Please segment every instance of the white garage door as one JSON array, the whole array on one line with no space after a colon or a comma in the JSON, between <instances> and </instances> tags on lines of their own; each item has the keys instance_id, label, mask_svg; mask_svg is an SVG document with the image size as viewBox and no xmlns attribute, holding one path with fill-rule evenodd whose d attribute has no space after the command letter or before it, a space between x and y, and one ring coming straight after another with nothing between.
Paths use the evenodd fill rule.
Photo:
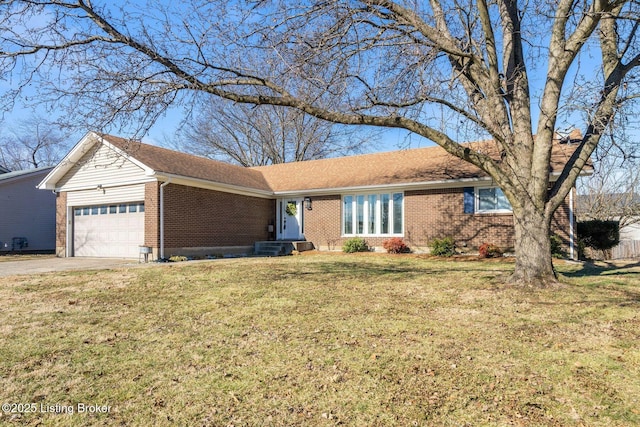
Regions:
<instances>
[{"instance_id":1,"label":"white garage door","mask_svg":"<svg viewBox=\"0 0 640 427\"><path fill-rule=\"evenodd\" d=\"M74 224L73 232L74 256L138 258L139 254L139 246L144 244L144 202L135 203L100 205L73 208Z\"/></svg>"}]
</instances>

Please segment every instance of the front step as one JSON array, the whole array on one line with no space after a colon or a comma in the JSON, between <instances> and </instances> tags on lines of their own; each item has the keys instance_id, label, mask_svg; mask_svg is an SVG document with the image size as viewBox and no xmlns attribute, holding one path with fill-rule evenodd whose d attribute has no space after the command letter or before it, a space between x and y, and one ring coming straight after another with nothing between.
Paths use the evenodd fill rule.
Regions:
<instances>
[{"instance_id":1,"label":"front step","mask_svg":"<svg viewBox=\"0 0 640 427\"><path fill-rule=\"evenodd\" d=\"M254 243L254 255L259 256L283 256L292 254L293 250L300 252L314 249L313 243L305 241L263 241Z\"/></svg>"}]
</instances>

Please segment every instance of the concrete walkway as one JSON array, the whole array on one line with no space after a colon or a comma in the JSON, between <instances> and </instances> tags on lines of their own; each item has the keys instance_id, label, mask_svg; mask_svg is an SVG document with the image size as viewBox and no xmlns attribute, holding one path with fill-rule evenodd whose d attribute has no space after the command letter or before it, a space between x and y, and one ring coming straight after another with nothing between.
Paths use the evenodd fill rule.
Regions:
<instances>
[{"instance_id":1,"label":"concrete walkway","mask_svg":"<svg viewBox=\"0 0 640 427\"><path fill-rule=\"evenodd\" d=\"M42 257L44 258L29 259L14 261L0 261L0 277L16 275L33 274L60 271L85 270L96 270L118 268L136 266L140 265L136 259L110 258L94 258L74 257L70 258Z\"/></svg>"}]
</instances>

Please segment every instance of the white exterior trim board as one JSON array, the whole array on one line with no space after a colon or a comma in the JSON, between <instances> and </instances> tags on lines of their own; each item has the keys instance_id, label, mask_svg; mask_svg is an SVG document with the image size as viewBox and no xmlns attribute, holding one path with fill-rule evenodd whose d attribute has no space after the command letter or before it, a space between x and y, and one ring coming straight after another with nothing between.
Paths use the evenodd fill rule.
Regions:
<instances>
[{"instance_id":1,"label":"white exterior trim board","mask_svg":"<svg viewBox=\"0 0 640 427\"><path fill-rule=\"evenodd\" d=\"M358 193L362 192L393 191L407 191L425 189L442 188L442 189L466 187L469 186L497 186L492 177L487 176L481 177L456 179L448 180L426 181L411 183L402 183L386 184L363 186L352 186L325 188L302 190L275 191L273 195L277 197L312 196ZM550 176L550 182L555 182L561 173L552 173ZM590 171L583 171L580 176L585 176L592 175Z\"/></svg>"},{"instance_id":2,"label":"white exterior trim board","mask_svg":"<svg viewBox=\"0 0 640 427\"><path fill-rule=\"evenodd\" d=\"M275 195L274 193L270 191L254 189L247 187L225 184L207 180L163 173L154 173L154 178L159 181L171 181L171 184L175 184L193 187L230 193L260 198L273 199Z\"/></svg>"},{"instance_id":3,"label":"white exterior trim board","mask_svg":"<svg viewBox=\"0 0 640 427\"><path fill-rule=\"evenodd\" d=\"M388 184L364 186L355 186L328 188L305 190L295 190L278 192L274 192L275 196L282 197L300 195L326 195L345 194L367 192L409 191L413 190L437 188L450 188L465 187L475 183L489 183L494 180L490 177L480 177L478 178L468 178L457 180L425 181L426 182L406 183Z\"/></svg>"},{"instance_id":4,"label":"white exterior trim board","mask_svg":"<svg viewBox=\"0 0 640 427\"><path fill-rule=\"evenodd\" d=\"M67 192L67 206L72 207L98 205L116 203L133 202L144 201L145 197L145 188L144 184L139 184L135 185L104 188L104 190L99 190L94 187L88 190Z\"/></svg>"},{"instance_id":5,"label":"white exterior trim board","mask_svg":"<svg viewBox=\"0 0 640 427\"><path fill-rule=\"evenodd\" d=\"M121 187L143 184L156 181L155 177L151 177L146 179L138 179L130 181L115 183L117 184L100 184L101 188L105 189ZM79 191L94 190L98 191L98 186L94 184L87 185L72 187L68 187L62 188L58 187L53 191L60 192L67 192L69 193Z\"/></svg>"},{"instance_id":6,"label":"white exterior trim board","mask_svg":"<svg viewBox=\"0 0 640 427\"><path fill-rule=\"evenodd\" d=\"M148 176L153 174L153 170L122 150L119 149L94 132L88 132L70 151L48 175L38 184L37 188L60 191L76 190L78 188L64 188L64 190L58 186L58 182L88 153L91 151L96 144L100 143L110 150L114 152L125 160L129 161L138 167L142 169L143 173Z\"/></svg>"}]
</instances>

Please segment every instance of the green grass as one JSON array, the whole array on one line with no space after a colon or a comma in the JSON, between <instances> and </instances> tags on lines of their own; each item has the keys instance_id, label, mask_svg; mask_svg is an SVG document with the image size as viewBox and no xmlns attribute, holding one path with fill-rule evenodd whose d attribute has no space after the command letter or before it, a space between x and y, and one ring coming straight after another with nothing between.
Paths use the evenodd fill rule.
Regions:
<instances>
[{"instance_id":1,"label":"green grass","mask_svg":"<svg viewBox=\"0 0 640 427\"><path fill-rule=\"evenodd\" d=\"M474 425L624 426L640 424L640 268L585 267L578 264L558 264L565 286L549 290L515 289L502 284L514 267L509 262L444 261L408 256L334 254L265 259L222 260L109 271L61 273L8 278L0 289L0 402L72 406L82 403L111 406L107 414L2 413L0 425L118 425L305 426Z\"/></svg>"}]
</instances>

